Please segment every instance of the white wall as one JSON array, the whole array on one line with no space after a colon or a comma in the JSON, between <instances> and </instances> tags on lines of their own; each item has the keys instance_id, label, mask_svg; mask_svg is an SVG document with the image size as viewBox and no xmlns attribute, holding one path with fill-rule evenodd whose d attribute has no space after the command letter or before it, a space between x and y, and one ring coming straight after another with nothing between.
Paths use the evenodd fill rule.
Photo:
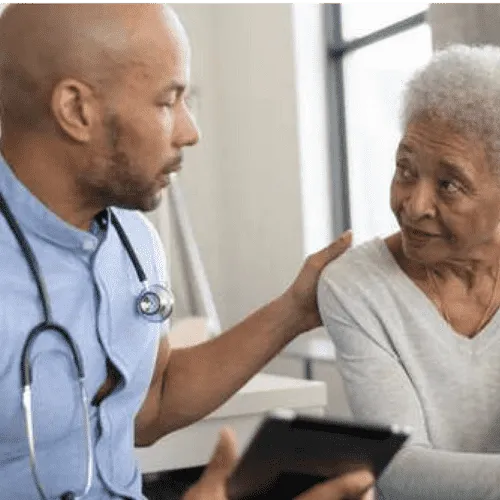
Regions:
<instances>
[{"instance_id":1,"label":"white wall","mask_svg":"<svg viewBox=\"0 0 500 500\"><path fill-rule=\"evenodd\" d=\"M227 327L241 319L250 311L282 291L295 276L306 252L314 251L331 240L331 217L329 211L327 123L325 99L321 5L206 5L180 4L175 6L190 36L193 49L192 80L199 93L194 105L203 134L201 143L186 153L185 166L180 178L190 217L223 327ZM336 366L332 363L315 363L314 376L327 382L329 399L328 413L340 416L350 415ZM265 368L267 372L303 377L302 363L280 355ZM172 250L172 273L178 302L177 311L183 316L182 283L174 244Z\"/></svg>"},{"instance_id":2,"label":"white wall","mask_svg":"<svg viewBox=\"0 0 500 500\"><path fill-rule=\"evenodd\" d=\"M191 38L193 50L192 82L200 91L195 105L203 135L201 143L187 153L181 181L191 220L223 326L228 326L284 289L295 275L303 258L303 239L294 57L292 5L208 5L180 4L175 7ZM172 271L176 290L182 285L174 258Z\"/></svg>"},{"instance_id":3,"label":"white wall","mask_svg":"<svg viewBox=\"0 0 500 500\"><path fill-rule=\"evenodd\" d=\"M303 236L305 254L309 254L318 250L332 241L333 235L332 199L333 195L329 148L329 141L326 74L327 64L326 57L323 6L319 4L298 4L292 6L293 16L295 56L295 73L296 95L298 107L297 127L300 153L301 175Z\"/></svg>"},{"instance_id":4,"label":"white wall","mask_svg":"<svg viewBox=\"0 0 500 500\"><path fill-rule=\"evenodd\" d=\"M428 20L432 29L433 49L441 49L452 43L463 43L473 45L487 44L500 45L500 33L498 28L500 19L500 5L496 3L489 4L481 3L467 3L461 4L454 3L450 4L429 4Z\"/></svg>"}]
</instances>

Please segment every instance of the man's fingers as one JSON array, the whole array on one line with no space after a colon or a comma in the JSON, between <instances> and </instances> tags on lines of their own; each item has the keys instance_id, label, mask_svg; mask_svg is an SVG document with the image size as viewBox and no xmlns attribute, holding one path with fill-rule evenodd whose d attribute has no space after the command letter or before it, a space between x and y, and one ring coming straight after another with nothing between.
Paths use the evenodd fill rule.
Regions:
<instances>
[{"instance_id":1,"label":"man's fingers","mask_svg":"<svg viewBox=\"0 0 500 500\"><path fill-rule=\"evenodd\" d=\"M331 261L343 254L351 245L352 241L352 230L347 230L336 240L328 246L309 257L310 262L316 270L320 271Z\"/></svg>"},{"instance_id":2,"label":"man's fingers","mask_svg":"<svg viewBox=\"0 0 500 500\"><path fill-rule=\"evenodd\" d=\"M375 493L375 488L371 488L359 499L362 500L376 500Z\"/></svg>"},{"instance_id":3,"label":"man's fingers","mask_svg":"<svg viewBox=\"0 0 500 500\"><path fill-rule=\"evenodd\" d=\"M324 257L325 262L329 262L330 260L334 259L339 256L343 253L351 246L352 240L352 230L347 230L336 240L331 244L321 251Z\"/></svg>"},{"instance_id":4,"label":"man's fingers","mask_svg":"<svg viewBox=\"0 0 500 500\"><path fill-rule=\"evenodd\" d=\"M353 500L357 499L361 500L374 483L374 478L372 474L367 471L359 471L344 475L336 479L322 483L309 490L295 499L298 500Z\"/></svg>"},{"instance_id":5,"label":"man's fingers","mask_svg":"<svg viewBox=\"0 0 500 500\"><path fill-rule=\"evenodd\" d=\"M225 427L220 433L219 440L211 458L199 480L185 493L182 500L227 500L225 488L227 478L231 472L236 462L237 455L236 444L236 439L232 431Z\"/></svg>"},{"instance_id":6,"label":"man's fingers","mask_svg":"<svg viewBox=\"0 0 500 500\"><path fill-rule=\"evenodd\" d=\"M213 477L217 479L227 478L235 465L237 458L237 451L236 438L232 430L228 428L221 429L219 440L211 458L204 471L202 477Z\"/></svg>"}]
</instances>

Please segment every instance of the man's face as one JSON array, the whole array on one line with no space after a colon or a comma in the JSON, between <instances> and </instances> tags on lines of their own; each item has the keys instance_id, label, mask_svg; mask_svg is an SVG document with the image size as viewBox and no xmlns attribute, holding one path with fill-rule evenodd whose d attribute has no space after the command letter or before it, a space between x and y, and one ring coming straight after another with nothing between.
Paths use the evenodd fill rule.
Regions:
<instances>
[{"instance_id":1,"label":"man's face","mask_svg":"<svg viewBox=\"0 0 500 500\"><path fill-rule=\"evenodd\" d=\"M134 55L134 62L107 96L103 107L101 125L94 136L91 163L80 180L89 188L97 199L106 206L110 205L147 211L155 209L161 200L161 189L168 184L168 174L179 169L181 165L183 147L195 144L198 140L198 131L186 102L189 80L189 47L183 32L159 20L158 26L152 25L146 41L142 40Z\"/></svg>"}]
</instances>

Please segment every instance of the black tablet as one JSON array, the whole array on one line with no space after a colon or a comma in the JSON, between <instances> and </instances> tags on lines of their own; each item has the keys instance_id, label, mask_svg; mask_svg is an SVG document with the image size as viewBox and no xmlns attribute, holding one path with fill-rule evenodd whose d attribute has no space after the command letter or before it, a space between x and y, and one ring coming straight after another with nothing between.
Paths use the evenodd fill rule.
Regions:
<instances>
[{"instance_id":1,"label":"black tablet","mask_svg":"<svg viewBox=\"0 0 500 500\"><path fill-rule=\"evenodd\" d=\"M228 481L228 496L230 500L291 500L317 483L360 468L369 468L377 478L409 436L409 430L393 426L380 426L333 420L320 417L300 416L289 410L272 413L264 419L239 461Z\"/></svg>"}]
</instances>

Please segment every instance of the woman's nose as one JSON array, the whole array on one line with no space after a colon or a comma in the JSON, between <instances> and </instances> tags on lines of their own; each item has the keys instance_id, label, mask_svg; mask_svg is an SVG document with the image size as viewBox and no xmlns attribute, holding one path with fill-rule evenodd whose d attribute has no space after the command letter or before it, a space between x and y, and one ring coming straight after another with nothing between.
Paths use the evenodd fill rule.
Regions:
<instances>
[{"instance_id":1,"label":"woman's nose","mask_svg":"<svg viewBox=\"0 0 500 500\"><path fill-rule=\"evenodd\" d=\"M435 192L433 186L423 180L411 187L403 204L407 216L412 220L419 220L423 218L432 218L436 215L435 198Z\"/></svg>"}]
</instances>

